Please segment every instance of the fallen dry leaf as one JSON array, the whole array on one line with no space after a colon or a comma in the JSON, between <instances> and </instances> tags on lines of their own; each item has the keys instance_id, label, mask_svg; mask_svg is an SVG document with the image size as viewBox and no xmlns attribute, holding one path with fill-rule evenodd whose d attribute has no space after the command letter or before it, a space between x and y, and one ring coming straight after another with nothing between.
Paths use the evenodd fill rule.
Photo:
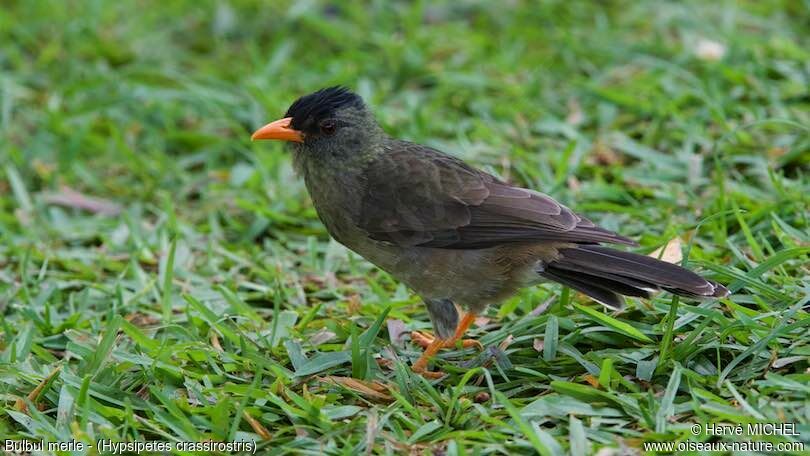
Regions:
<instances>
[{"instance_id":1,"label":"fallen dry leaf","mask_svg":"<svg viewBox=\"0 0 810 456\"><path fill-rule=\"evenodd\" d=\"M599 382L598 378L594 377L593 375L587 374L583 377L586 382L587 382L593 387L595 388L599 388Z\"/></svg>"},{"instance_id":2,"label":"fallen dry leaf","mask_svg":"<svg viewBox=\"0 0 810 456\"><path fill-rule=\"evenodd\" d=\"M607 144L599 139L593 146L591 157L596 164L605 165L621 164L623 161L621 155L614 150Z\"/></svg>"},{"instance_id":3,"label":"fallen dry leaf","mask_svg":"<svg viewBox=\"0 0 810 456\"><path fill-rule=\"evenodd\" d=\"M53 193L47 193L43 195L43 199L46 203L84 210L95 214L110 215L115 215L121 212L121 206L109 200L89 196L81 193L64 185L59 192Z\"/></svg>"},{"instance_id":4,"label":"fallen dry leaf","mask_svg":"<svg viewBox=\"0 0 810 456\"><path fill-rule=\"evenodd\" d=\"M768 149L766 153L769 158L775 160L780 158L784 156L784 155L790 150L784 147L770 147L772 148Z\"/></svg>"},{"instance_id":5,"label":"fallen dry leaf","mask_svg":"<svg viewBox=\"0 0 810 456\"><path fill-rule=\"evenodd\" d=\"M499 350L504 351L512 344L514 337L511 333L499 344Z\"/></svg>"},{"instance_id":6,"label":"fallen dry leaf","mask_svg":"<svg viewBox=\"0 0 810 456\"><path fill-rule=\"evenodd\" d=\"M37 398L44 388L56 374L58 374L61 369L61 366L57 366L49 375L42 380L38 386L27 395L27 400L34 404ZM27 412L28 410L26 403L21 399L17 398L15 402L15 407L18 411Z\"/></svg>"},{"instance_id":7,"label":"fallen dry leaf","mask_svg":"<svg viewBox=\"0 0 810 456\"><path fill-rule=\"evenodd\" d=\"M140 327L146 327L155 325L159 323L160 319L152 315L141 313L133 313L126 316L125 319L129 322L135 326Z\"/></svg>"},{"instance_id":8,"label":"fallen dry leaf","mask_svg":"<svg viewBox=\"0 0 810 456\"><path fill-rule=\"evenodd\" d=\"M216 350L220 352L224 352L223 348L222 347L218 336L216 332L212 332L211 335L211 344Z\"/></svg>"},{"instance_id":9,"label":"fallen dry leaf","mask_svg":"<svg viewBox=\"0 0 810 456\"><path fill-rule=\"evenodd\" d=\"M679 264L683 261L682 248L682 244L680 238L676 237L671 240L665 245L650 253L648 256L667 262L675 264Z\"/></svg>"},{"instance_id":10,"label":"fallen dry leaf","mask_svg":"<svg viewBox=\"0 0 810 456\"><path fill-rule=\"evenodd\" d=\"M388 394L389 387L377 381L370 382L347 377L331 376L328 376L320 378L321 381L330 382L344 387L367 397L385 401L390 401L394 399Z\"/></svg>"},{"instance_id":11,"label":"fallen dry leaf","mask_svg":"<svg viewBox=\"0 0 810 456\"><path fill-rule=\"evenodd\" d=\"M269 431L257 420L249 414L247 410L243 410L243 415L244 419L248 422L251 427L262 439L267 440L271 440L271 435Z\"/></svg>"},{"instance_id":12,"label":"fallen dry leaf","mask_svg":"<svg viewBox=\"0 0 810 456\"><path fill-rule=\"evenodd\" d=\"M354 295L349 296L347 306L347 312L352 315L359 313L361 307L361 303L360 299L358 295L354 294Z\"/></svg>"}]
</instances>

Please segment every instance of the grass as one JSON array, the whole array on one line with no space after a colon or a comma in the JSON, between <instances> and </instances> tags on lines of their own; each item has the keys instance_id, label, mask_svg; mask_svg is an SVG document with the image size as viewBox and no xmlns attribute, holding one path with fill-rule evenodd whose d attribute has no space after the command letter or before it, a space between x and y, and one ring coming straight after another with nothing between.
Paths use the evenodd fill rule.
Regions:
<instances>
[{"instance_id":1,"label":"grass","mask_svg":"<svg viewBox=\"0 0 810 456\"><path fill-rule=\"evenodd\" d=\"M350 6L317 2L10 1L0 12L0 232L0 436L13 440L257 440L260 452L275 454L469 454L643 452L643 442L770 440L810 442L810 267L810 175L810 39L808 3L772 0L736 2L420 2L367 2ZM664 294L612 314L576 293L550 285L525 290L489 313L472 332L486 350L445 350L434 363L450 375L428 382L408 370L419 351L402 332L430 327L422 302L400 284L328 238L279 144L249 143L252 129L281 115L297 96L337 82L353 87L367 99L389 133L450 151L519 184L542 190L609 228L640 240L644 254L678 237L689 266L729 286L733 294L724 300L697 302ZM692 423L796 422L800 437L691 435ZM705 55L706 39L720 44L724 55Z\"/></svg>"}]
</instances>

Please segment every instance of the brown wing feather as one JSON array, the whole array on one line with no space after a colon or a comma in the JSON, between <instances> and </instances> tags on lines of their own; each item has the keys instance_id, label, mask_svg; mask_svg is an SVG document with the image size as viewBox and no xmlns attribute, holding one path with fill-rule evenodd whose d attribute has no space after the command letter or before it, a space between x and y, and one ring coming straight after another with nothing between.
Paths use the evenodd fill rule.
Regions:
<instances>
[{"instance_id":1,"label":"brown wing feather","mask_svg":"<svg viewBox=\"0 0 810 456\"><path fill-rule=\"evenodd\" d=\"M535 191L511 186L493 176L471 167L460 160L427 147L401 141L393 141L388 145L389 151L371 163L365 171L366 191L362 201L359 226L374 239L404 246L417 246L462 249L476 249L517 242L556 241L578 243L596 243L603 242L636 245L633 241L607 230L598 227L548 196Z\"/></svg>"}]
</instances>

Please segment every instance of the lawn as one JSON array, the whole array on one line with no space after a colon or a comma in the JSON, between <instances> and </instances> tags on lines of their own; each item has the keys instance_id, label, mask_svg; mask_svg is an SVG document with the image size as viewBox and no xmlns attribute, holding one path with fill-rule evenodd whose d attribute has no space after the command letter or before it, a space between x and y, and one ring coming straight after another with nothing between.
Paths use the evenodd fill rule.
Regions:
<instances>
[{"instance_id":1,"label":"lawn","mask_svg":"<svg viewBox=\"0 0 810 456\"><path fill-rule=\"evenodd\" d=\"M17 441L250 441L269 454L636 454L649 442L800 442L810 445L810 3L790 0L692 2L437 2L81 1L11 0L0 11L0 437ZM420 353L408 333L431 327L424 305L408 289L328 237L281 144L249 141L252 130L281 116L298 96L334 84L345 84L364 96L389 134L446 150L514 183L541 190L604 226L640 241L642 254L669 245L663 255L728 286L728 299L697 301L660 294L650 301L631 300L617 313L553 283L526 290L480 318L471 332L486 348L445 350L433 364L449 375L429 382L408 369ZM710 425L793 422L796 435L711 435ZM98 454L95 447L73 454Z\"/></svg>"}]
</instances>

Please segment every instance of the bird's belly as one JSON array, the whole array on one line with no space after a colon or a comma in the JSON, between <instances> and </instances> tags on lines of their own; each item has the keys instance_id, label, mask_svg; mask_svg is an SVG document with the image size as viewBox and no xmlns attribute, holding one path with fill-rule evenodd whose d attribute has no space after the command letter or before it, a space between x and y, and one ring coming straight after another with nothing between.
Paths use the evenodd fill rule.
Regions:
<instances>
[{"instance_id":1,"label":"bird's belly","mask_svg":"<svg viewBox=\"0 0 810 456\"><path fill-rule=\"evenodd\" d=\"M492 249L470 250L459 250L420 248L400 249L395 252L389 252L382 256L378 250L370 255L362 255L407 285L423 298L430 299L449 299L462 306L474 311L480 311L488 305L497 303L507 298L523 287L537 283L539 278L532 264L526 264L516 268L514 264L505 265L500 261L501 257Z\"/></svg>"}]
</instances>

